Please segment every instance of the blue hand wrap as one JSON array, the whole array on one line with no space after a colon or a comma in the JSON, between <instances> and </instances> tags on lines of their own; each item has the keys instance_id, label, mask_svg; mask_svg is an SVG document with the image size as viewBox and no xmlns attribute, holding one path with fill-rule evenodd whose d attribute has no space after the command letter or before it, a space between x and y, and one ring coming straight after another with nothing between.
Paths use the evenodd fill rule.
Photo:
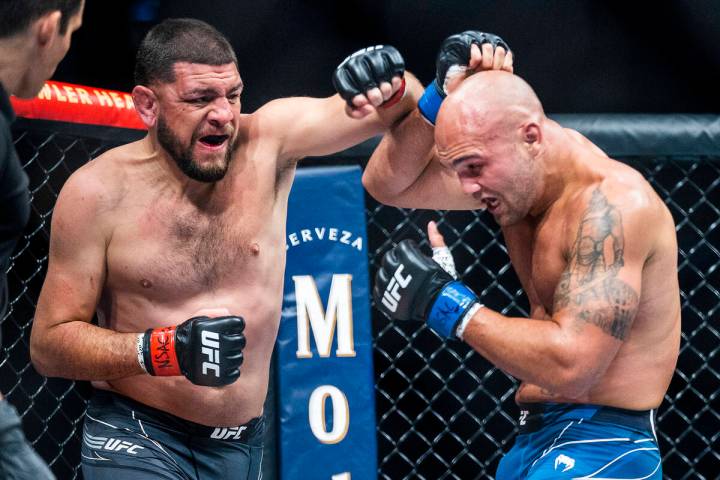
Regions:
<instances>
[{"instance_id":1,"label":"blue hand wrap","mask_svg":"<svg viewBox=\"0 0 720 480\"><path fill-rule=\"evenodd\" d=\"M424 118L434 125L435 125L438 112L442 102L443 102L445 96L443 92L442 93L435 79L430 85L428 85L418 103L418 108Z\"/></svg>"},{"instance_id":2,"label":"blue hand wrap","mask_svg":"<svg viewBox=\"0 0 720 480\"><path fill-rule=\"evenodd\" d=\"M443 288L433 304L426 321L429 326L443 337L450 338L454 336L455 330L462 317L474 303L478 303L478 298L475 293L466 286L461 281L455 281L448 284Z\"/></svg>"}]
</instances>

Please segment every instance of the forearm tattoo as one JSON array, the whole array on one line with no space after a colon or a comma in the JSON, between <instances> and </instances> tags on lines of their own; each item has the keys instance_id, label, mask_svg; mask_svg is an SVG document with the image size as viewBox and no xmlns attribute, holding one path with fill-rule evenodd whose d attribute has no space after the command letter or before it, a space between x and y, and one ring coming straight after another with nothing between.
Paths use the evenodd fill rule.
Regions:
<instances>
[{"instance_id":1,"label":"forearm tattoo","mask_svg":"<svg viewBox=\"0 0 720 480\"><path fill-rule=\"evenodd\" d=\"M621 340L626 338L638 307L639 297L633 288L618 277L618 273L624 264L624 241L621 212L610 203L600 189L596 189L593 193L588 207L583 213L567 267L561 276L554 298L554 312L570 308L579 324L591 323L599 327L606 333Z\"/></svg>"}]
</instances>

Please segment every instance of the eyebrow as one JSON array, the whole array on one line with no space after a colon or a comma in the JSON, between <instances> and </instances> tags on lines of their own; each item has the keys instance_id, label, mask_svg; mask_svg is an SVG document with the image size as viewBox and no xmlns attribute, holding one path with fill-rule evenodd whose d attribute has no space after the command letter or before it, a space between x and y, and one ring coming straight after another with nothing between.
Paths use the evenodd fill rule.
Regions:
<instances>
[{"instance_id":1,"label":"eyebrow","mask_svg":"<svg viewBox=\"0 0 720 480\"><path fill-rule=\"evenodd\" d=\"M454 168L456 168L461 164L466 161L468 161L476 157L476 155L467 155L458 158L452 161L451 166Z\"/></svg>"},{"instance_id":2,"label":"eyebrow","mask_svg":"<svg viewBox=\"0 0 720 480\"><path fill-rule=\"evenodd\" d=\"M209 88L197 88L187 92L187 96L203 95L214 94L218 93L218 88L207 87ZM237 84L228 91L228 93L234 93L237 91L242 89L244 83L240 82Z\"/></svg>"}]
</instances>

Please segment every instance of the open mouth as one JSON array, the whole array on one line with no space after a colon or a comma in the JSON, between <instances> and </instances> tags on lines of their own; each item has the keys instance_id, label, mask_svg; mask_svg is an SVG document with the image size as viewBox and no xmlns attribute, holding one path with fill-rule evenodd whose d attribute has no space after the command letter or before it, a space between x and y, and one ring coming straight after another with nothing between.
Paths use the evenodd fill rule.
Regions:
<instances>
[{"instance_id":1,"label":"open mouth","mask_svg":"<svg viewBox=\"0 0 720 480\"><path fill-rule=\"evenodd\" d=\"M199 138L199 142L204 146L211 148L217 148L221 146L226 142L229 137L228 135L207 135Z\"/></svg>"},{"instance_id":2,"label":"open mouth","mask_svg":"<svg viewBox=\"0 0 720 480\"><path fill-rule=\"evenodd\" d=\"M493 197L487 197L482 201L485 203L487 210L491 212L493 211L497 208L499 204L499 200Z\"/></svg>"}]
</instances>

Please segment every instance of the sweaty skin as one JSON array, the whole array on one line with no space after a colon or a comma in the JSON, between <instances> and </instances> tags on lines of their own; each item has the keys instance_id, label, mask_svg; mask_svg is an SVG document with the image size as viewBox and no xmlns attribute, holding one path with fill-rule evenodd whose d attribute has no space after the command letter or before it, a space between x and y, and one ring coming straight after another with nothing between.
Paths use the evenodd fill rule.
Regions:
<instances>
[{"instance_id":1,"label":"sweaty skin","mask_svg":"<svg viewBox=\"0 0 720 480\"><path fill-rule=\"evenodd\" d=\"M432 144L432 129L417 123L413 113L389 132L372 157L362 181L379 201L406 208L459 209L486 208L501 227L510 258L530 302L530 318L511 318L481 307L465 329L464 340L494 364L522 381L515 400L525 403L549 401L599 404L638 410L654 408L661 403L676 365L680 341L680 299L677 275L677 244L673 220L666 206L639 172L608 157L583 136L548 119L532 89L518 77L505 72L482 72L468 78L445 100L438 117Z\"/></svg>"},{"instance_id":2,"label":"sweaty skin","mask_svg":"<svg viewBox=\"0 0 720 480\"><path fill-rule=\"evenodd\" d=\"M214 66L182 63L175 64L176 81L152 88L136 87L134 98L139 113L149 128L148 137L111 150L76 171L64 186L54 210L48 272L38 304L31 344L33 363L45 375L92 380L96 387L113 391L185 419L211 426L235 426L261 415L268 384L269 366L280 318L285 260L285 224L288 196L298 160L307 155L324 155L341 150L384 131L389 124L412 109L413 96L388 109L379 109L361 120L348 117L344 101L337 96L323 99L291 98L273 101L252 114L240 114L241 79L234 64ZM222 388L195 386L184 377L151 377L139 367L135 348L137 335L147 329L178 324L197 314L228 314L244 317L247 343L239 380ZM230 160L225 177L214 183L202 183L185 176L158 139L159 122L175 136L180 151L197 137L191 152L199 168L221 168ZM208 136L228 136L219 144L201 140ZM89 324L96 311L101 329ZM405 76L416 90L421 88L414 78Z\"/></svg>"}]
</instances>

